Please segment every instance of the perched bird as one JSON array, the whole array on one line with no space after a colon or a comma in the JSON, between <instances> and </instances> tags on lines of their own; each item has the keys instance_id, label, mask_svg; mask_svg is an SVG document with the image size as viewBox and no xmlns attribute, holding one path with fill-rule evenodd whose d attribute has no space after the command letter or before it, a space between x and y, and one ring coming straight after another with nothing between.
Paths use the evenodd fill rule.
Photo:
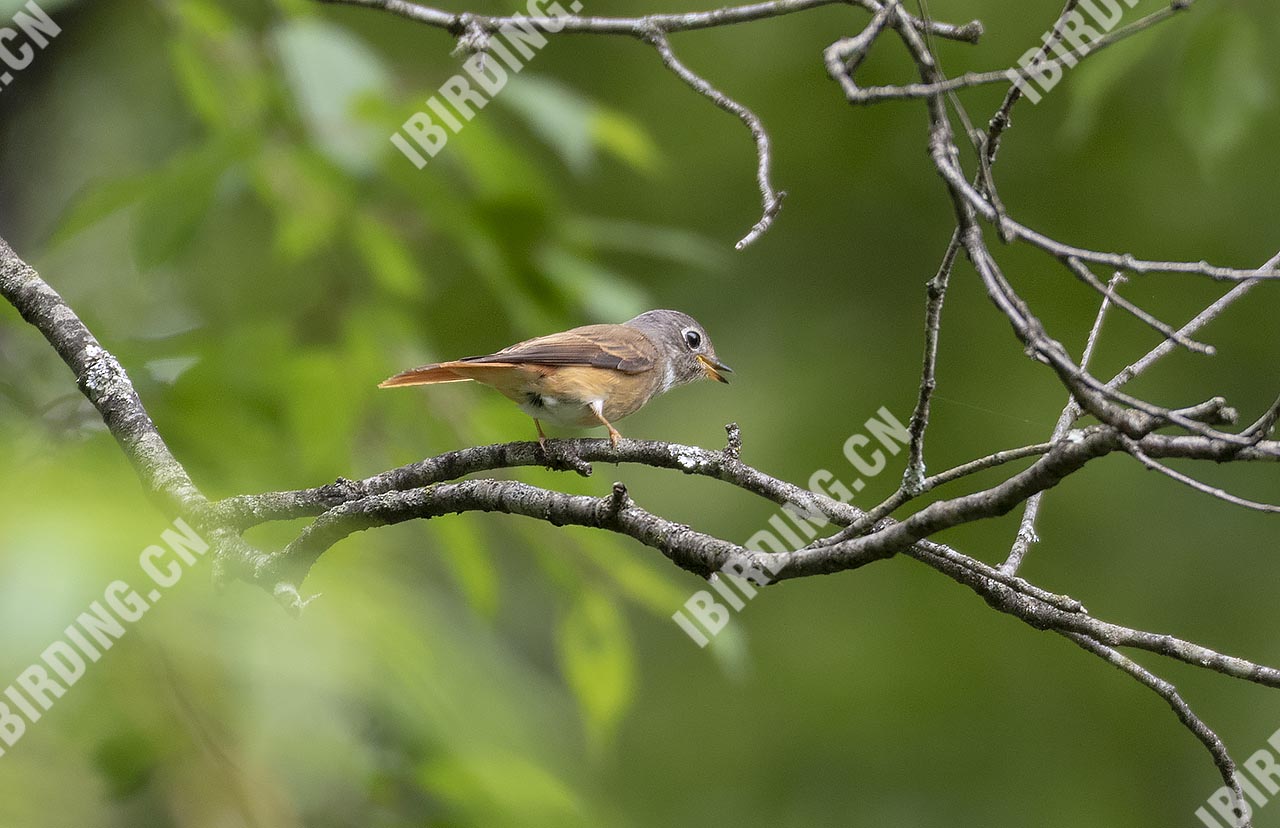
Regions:
<instances>
[{"instance_id":1,"label":"perched bird","mask_svg":"<svg viewBox=\"0 0 1280 828\"><path fill-rule=\"evenodd\" d=\"M541 420L564 426L605 426L615 448L621 436L612 423L640 409L654 397L676 386L707 377L726 384L725 374L732 370L718 360L710 339L700 324L687 314L672 310L649 310L624 323L590 325L524 341L491 354L423 366L397 374L378 385L383 388L475 380L492 387L519 405L534 420L540 445L546 450Z\"/></svg>"}]
</instances>

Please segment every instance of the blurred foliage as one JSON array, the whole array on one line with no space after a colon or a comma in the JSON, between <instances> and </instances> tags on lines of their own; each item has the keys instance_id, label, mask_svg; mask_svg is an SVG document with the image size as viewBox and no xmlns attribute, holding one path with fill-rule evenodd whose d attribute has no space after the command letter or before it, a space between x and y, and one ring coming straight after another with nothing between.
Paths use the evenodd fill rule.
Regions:
<instances>
[{"instance_id":1,"label":"blurred foliage","mask_svg":"<svg viewBox=\"0 0 1280 828\"><path fill-rule=\"evenodd\" d=\"M649 51L623 38L558 38L420 172L387 139L459 65L447 35L387 15L296 0L124 0L111 4L46 1L64 30L2 96L4 235L60 290L126 366L172 448L213 497L366 475L457 446L531 437L528 418L482 388L377 393L376 382L399 369L586 322L620 320L648 307L676 307L700 317L741 379L728 388L691 387L623 423L623 433L716 446L729 419L742 423L748 461L800 483L819 467L851 479L840 445L884 404L904 418L915 398L923 288L952 229L916 105L849 110L821 71L820 49L866 15L838 8L676 39L683 60L758 111L773 132L778 183L792 193L774 229L742 255L731 245L757 218L753 149L741 125L672 78ZM1205 755L1155 698L1064 643L997 617L965 591L904 561L766 590L703 652L669 618L701 584L638 543L506 516L467 515L359 534L329 551L306 586L321 595L296 622L265 594L239 585L218 593L194 570L0 761L0 825L367 826L1185 824L1217 783ZM1265 206L1274 202L1277 10L1259 0L1204 0L1185 16L1091 58L1038 106L1019 110L996 172L1009 210L1035 227L1090 246L1248 266L1275 252ZM113 579L141 579L135 556L166 527L55 356L8 308L0 312L0 448L11 464L0 480L0 668L14 677ZM1080 597L1100 616L1192 637L1265 662L1280 662L1266 586L1277 571L1274 520L1211 502L1114 458L1050 494L1028 576ZM1060 385L1027 360L963 266L947 306L931 469L1045 436L1063 399ZM603 464L589 481L532 469L504 475L597 495L621 478L640 503L700 529L745 541L773 510L713 482ZM1186 378L1205 364L1180 355L1136 390L1179 401L1224 391L1247 412L1270 400L1258 369L1278 359L1272 290L1213 330L1220 367L1202 389ZM1062 3L930 2L935 18L988 23L983 47L938 44L949 72L1011 64L1038 37ZM1266 690L1162 665L1243 759L1280 725L1280 703ZM1097 302L1035 252L1009 249L1006 266L1052 330L1077 347ZM1222 287L1152 276L1132 282L1132 297L1171 321L1190 316ZM1116 368L1153 342L1147 329L1113 315L1097 359ZM1013 516L947 537L985 560L998 560L1012 536ZM1220 469L1213 481L1274 501L1280 489L1264 469ZM870 79L902 78L903 63L886 44L863 67ZM275 548L301 525L255 529L249 540ZM856 501L865 505L894 487L893 463ZM999 100L995 89L964 96L975 119ZM640 14L660 8L628 2L592 13Z\"/></svg>"}]
</instances>

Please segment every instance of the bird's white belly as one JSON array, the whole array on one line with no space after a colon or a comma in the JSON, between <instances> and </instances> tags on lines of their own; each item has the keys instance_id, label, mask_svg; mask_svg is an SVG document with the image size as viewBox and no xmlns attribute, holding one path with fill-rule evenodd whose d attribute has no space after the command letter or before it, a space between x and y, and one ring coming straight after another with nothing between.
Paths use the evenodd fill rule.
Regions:
<instances>
[{"instance_id":1,"label":"bird's white belly","mask_svg":"<svg viewBox=\"0 0 1280 828\"><path fill-rule=\"evenodd\" d=\"M588 406L579 399L568 399L542 394L535 399L519 403L520 409L532 418L560 426L579 427L590 423L594 418Z\"/></svg>"}]
</instances>

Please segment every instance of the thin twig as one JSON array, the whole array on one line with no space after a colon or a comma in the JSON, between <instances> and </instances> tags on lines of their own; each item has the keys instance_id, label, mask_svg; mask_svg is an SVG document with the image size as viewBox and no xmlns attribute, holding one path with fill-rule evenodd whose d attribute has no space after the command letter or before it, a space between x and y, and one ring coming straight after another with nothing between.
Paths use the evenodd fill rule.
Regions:
<instances>
[{"instance_id":1,"label":"thin twig","mask_svg":"<svg viewBox=\"0 0 1280 828\"><path fill-rule=\"evenodd\" d=\"M1001 571L1012 574L1017 572L1031 545L1039 540L1035 529L1043 492L1030 496L1024 505L1023 515L1011 549L1005 561L1000 567ZM1100 306L1086 341L1081 360L1081 366L1086 368L1091 359L1116 288L1126 277L1117 272L1106 287ZM1061 412L1050 437L1051 444L1063 439L1080 415L1080 409L1072 396Z\"/></svg>"},{"instance_id":2,"label":"thin twig","mask_svg":"<svg viewBox=\"0 0 1280 828\"><path fill-rule=\"evenodd\" d=\"M1241 432L1242 436L1259 441L1265 439L1274 428L1280 416L1280 398L1279 396L1256 421Z\"/></svg>"},{"instance_id":3,"label":"thin twig","mask_svg":"<svg viewBox=\"0 0 1280 828\"><path fill-rule=\"evenodd\" d=\"M645 31L655 28L666 34L725 26L768 19L832 5L857 5L873 13L880 9L879 0L776 0L696 12L656 14L639 17L616 17L569 15L538 17L520 15L496 16L449 12L404 0L317 0L323 3L358 6L389 12L457 35L472 23L490 34L511 25L531 25L544 34L588 34L642 37ZM975 20L963 25L930 22L930 33L942 38L976 44L984 31L981 23ZM913 26L925 27L924 21L913 19Z\"/></svg>"},{"instance_id":4,"label":"thin twig","mask_svg":"<svg viewBox=\"0 0 1280 828\"><path fill-rule=\"evenodd\" d=\"M1014 449L1004 450L970 461L938 474L925 478L915 494L908 493L904 487L900 487L895 493L870 510L844 532L824 541L826 543L835 542L862 534L914 498L945 484L969 475L1017 460L1042 455L1052 448L1052 443L1046 442Z\"/></svg>"},{"instance_id":5,"label":"thin twig","mask_svg":"<svg viewBox=\"0 0 1280 828\"><path fill-rule=\"evenodd\" d=\"M1143 452L1134 440L1125 440L1125 446L1127 451L1145 467L1163 474L1196 490L1231 504L1266 513L1280 513L1280 506L1249 500L1230 493L1221 488L1204 483L1156 461Z\"/></svg>"},{"instance_id":6,"label":"thin twig","mask_svg":"<svg viewBox=\"0 0 1280 828\"><path fill-rule=\"evenodd\" d=\"M925 462L923 456L925 432L929 423L931 398L936 387L936 368L942 311L949 279L960 247L958 236L954 234L937 271L927 284L927 299L925 329L925 343L922 372L917 403L909 422L909 441L908 460L901 486L902 492L910 498L922 492L925 480Z\"/></svg>"},{"instance_id":7,"label":"thin twig","mask_svg":"<svg viewBox=\"0 0 1280 828\"><path fill-rule=\"evenodd\" d=\"M1160 678L1112 647L1107 646L1085 635L1061 632L1059 633L1092 654L1096 655L1151 689L1167 702L1179 720L1208 750L1226 785L1233 793L1237 803L1244 803L1244 794L1236 774L1236 766L1220 737L1197 716L1171 683ZM1252 828L1251 816L1245 809L1237 807L1237 828Z\"/></svg>"},{"instance_id":8,"label":"thin twig","mask_svg":"<svg viewBox=\"0 0 1280 828\"><path fill-rule=\"evenodd\" d=\"M1259 277L1236 284L1221 297L1207 307L1179 329L1179 333L1189 337L1217 318L1230 307L1245 296L1264 280ZM1167 340L1153 348L1140 359L1122 369L1107 382L1108 386L1119 387L1140 375L1175 349L1175 344ZM1280 252L1278 252L1258 269L1259 274L1269 272L1280 266Z\"/></svg>"},{"instance_id":9,"label":"thin twig","mask_svg":"<svg viewBox=\"0 0 1280 828\"><path fill-rule=\"evenodd\" d=\"M1086 58L1118 42L1159 24L1181 11L1188 9L1195 0L1183 0L1125 26L1120 27L1082 47L1061 50L1058 57L1049 58L1042 49L1038 60L1026 67L1022 66L983 72L969 72L948 79L939 75L936 80L916 83L861 87L852 85L854 92L848 97L851 103L863 105L892 100L930 99L962 89L994 84L1015 83L1037 77L1050 68L1064 69L1073 67ZM917 32L926 30L915 26Z\"/></svg>"},{"instance_id":10,"label":"thin twig","mask_svg":"<svg viewBox=\"0 0 1280 828\"><path fill-rule=\"evenodd\" d=\"M1108 285L1104 285L1084 263L1073 257L1069 257L1066 262L1069 270L1083 282L1110 302L1124 310L1168 339L1191 351L1211 356L1217 352L1212 346L1191 339L1155 317L1117 293L1115 289L1117 283L1115 279Z\"/></svg>"},{"instance_id":11,"label":"thin twig","mask_svg":"<svg viewBox=\"0 0 1280 828\"><path fill-rule=\"evenodd\" d=\"M771 156L770 138L761 121L751 110L722 93L706 80L692 71L677 58L665 34L655 27L644 37L657 51L664 65L695 91L706 97L718 107L735 116L747 126L755 143L758 157L757 170L757 182L762 198L762 217L735 246L740 250L759 238L770 226L780 210L786 193L782 191L775 191L770 180Z\"/></svg>"},{"instance_id":12,"label":"thin twig","mask_svg":"<svg viewBox=\"0 0 1280 828\"><path fill-rule=\"evenodd\" d=\"M1092 263L1109 269L1139 274L1160 273L1200 275L1223 281L1280 280L1280 270L1272 268L1257 270L1230 268L1213 265L1207 262L1161 261L1142 259L1127 253L1115 253L1096 251L1060 242L1006 216L1005 228L1012 238L1030 244L1062 262L1072 258ZM956 149L949 137L939 141L941 153L935 157L935 164L952 191L962 198L967 206L989 223L999 220L996 210L983 193L965 180L964 174L954 162L951 156Z\"/></svg>"},{"instance_id":13,"label":"thin twig","mask_svg":"<svg viewBox=\"0 0 1280 828\"><path fill-rule=\"evenodd\" d=\"M1024 301L1013 291L989 253L975 220L975 211L990 219L1001 214L990 203L973 204L973 189L959 172L958 151L946 112L936 94L927 99L931 129L930 152L950 191L957 220L957 231L969 259L978 270L990 297L1013 324L1015 331L1029 353L1049 363L1082 406L1124 431L1124 440L1132 441L1161 420L1141 418L1137 412L1118 412L1105 401L1121 396L1104 386L1100 390L1083 367L1075 366L1061 345L1047 336L1040 321L1031 314ZM1172 687L1111 649L1122 642L1073 628L1086 637L1072 640L1110 661L1161 694L1172 705L1185 725L1200 737L1237 797L1240 791L1233 764L1219 738L1194 716ZM941 78L928 51L909 26L899 25L897 29L916 63L924 83L937 85ZM1067 446L1081 447L1099 433L1090 428L1070 439L1056 443L1050 453L1017 477L1027 477L1038 466L1043 466ZM1228 435L1198 432L1196 436L1210 440L1216 445L1237 445ZM1168 412L1163 420L1181 424L1186 417L1178 412ZM982 592L994 607L1005 596L990 592ZM930 506L903 522L903 527L935 508ZM1226 408L1220 401L1214 400L1213 409ZM1066 625L1053 626L1061 633L1069 629ZM1095 329L1100 329L1102 309ZM1093 347L1086 347L1086 353L1091 356Z\"/></svg>"}]
</instances>

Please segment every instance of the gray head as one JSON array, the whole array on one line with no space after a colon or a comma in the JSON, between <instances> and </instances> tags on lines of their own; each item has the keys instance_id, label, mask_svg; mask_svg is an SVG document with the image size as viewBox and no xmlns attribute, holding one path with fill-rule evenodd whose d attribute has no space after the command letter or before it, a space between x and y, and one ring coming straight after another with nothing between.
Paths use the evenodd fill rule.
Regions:
<instances>
[{"instance_id":1,"label":"gray head","mask_svg":"<svg viewBox=\"0 0 1280 828\"><path fill-rule=\"evenodd\" d=\"M733 371L719 361L709 336L700 324L688 315L675 310L657 309L643 313L623 324L641 331L659 350L667 373L666 387L708 378L724 383L729 381L722 375Z\"/></svg>"}]
</instances>

